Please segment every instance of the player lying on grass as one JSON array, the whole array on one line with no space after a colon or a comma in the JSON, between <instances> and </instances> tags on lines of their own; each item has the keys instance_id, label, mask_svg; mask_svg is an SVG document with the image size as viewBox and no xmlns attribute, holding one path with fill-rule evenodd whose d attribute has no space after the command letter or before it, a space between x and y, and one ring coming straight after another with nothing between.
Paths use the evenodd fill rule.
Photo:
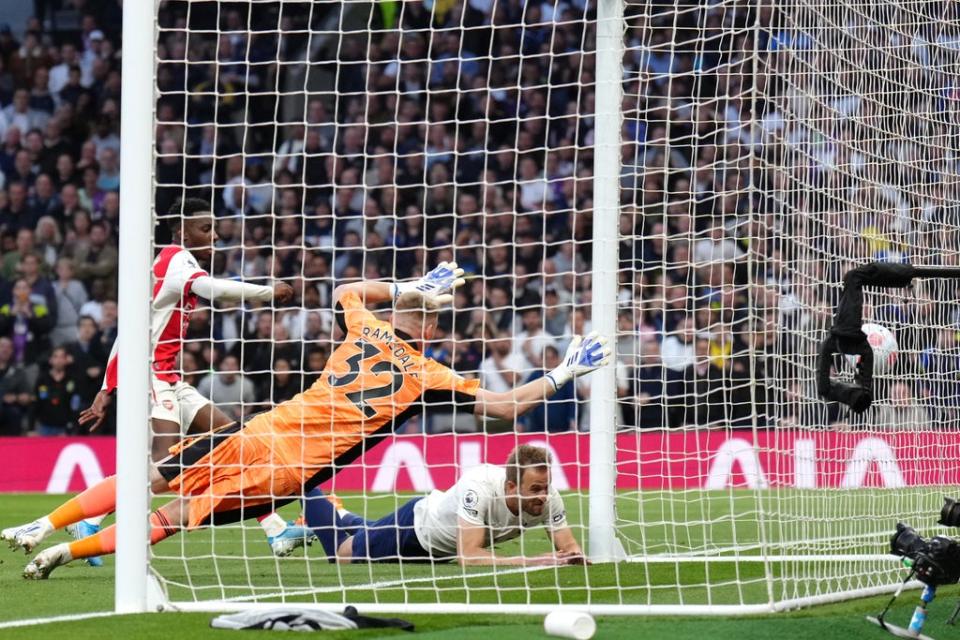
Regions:
<instances>
[{"instance_id":1,"label":"player lying on grass","mask_svg":"<svg viewBox=\"0 0 960 640\"><path fill-rule=\"evenodd\" d=\"M395 512L377 520L364 520L361 516L339 509L336 498L325 499L319 489L314 489L305 501L306 522L318 537L329 558L340 562L401 561L457 561L462 565L536 565L583 564L583 552L567 524L562 498L550 482L550 457L547 449L521 444L511 452L504 467L485 464L468 471L446 492L437 491L408 501ZM555 550L535 557L517 556L498 556L490 546L519 537L522 532L543 524Z\"/></svg>"},{"instance_id":2,"label":"player lying on grass","mask_svg":"<svg viewBox=\"0 0 960 640\"><path fill-rule=\"evenodd\" d=\"M218 238L211 204L203 199L190 198L176 201L169 211L167 222L173 242L161 250L152 266L153 277L151 336L153 347L151 424L152 434L152 458L157 461L167 456L169 449L187 433L201 433L222 427L233 421L177 374L177 363L191 314L201 297L210 301L236 301L287 302L293 298L293 289L287 284L279 283L271 287L211 277L205 267L211 263L213 247ZM119 341L115 341L109 359L102 386L91 407L81 412L79 422L94 432L103 421L110 398L117 388ZM268 542L276 555L286 555L303 544L309 534L305 529L286 522L276 514L267 514L261 520ZM104 515L76 523L68 529L75 538L96 534ZM94 567L102 563L96 557L87 560Z\"/></svg>"},{"instance_id":3,"label":"player lying on grass","mask_svg":"<svg viewBox=\"0 0 960 640\"><path fill-rule=\"evenodd\" d=\"M610 362L610 351L597 336L574 337L563 363L548 375L505 393L490 392L422 354L422 343L433 338L440 306L452 300L451 290L463 282L455 265L442 264L419 281L395 284L362 281L336 288L337 321L347 338L335 349L319 379L308 390L266 412L203 435L186 439L171 451L172 455L151 469L151 480L154 492L174 491L181 496L150 515L152 545L184 528L230 523L268 513L319 485L434 401L472 406L477 416L507 420L530 410L576 376L588 373ZM115 480L110 478L76 496L47 516L4 536L15 546L30 551L55 530L90 516L106 513L115 507ZM70 561L115 551L116 527L109 527L94 535L68 544L59 544L38 554L24 569L25 578L46 578L53 569ZM395 300L390 323L380 320L364 306Z\"/></svg>"}]
</instances>

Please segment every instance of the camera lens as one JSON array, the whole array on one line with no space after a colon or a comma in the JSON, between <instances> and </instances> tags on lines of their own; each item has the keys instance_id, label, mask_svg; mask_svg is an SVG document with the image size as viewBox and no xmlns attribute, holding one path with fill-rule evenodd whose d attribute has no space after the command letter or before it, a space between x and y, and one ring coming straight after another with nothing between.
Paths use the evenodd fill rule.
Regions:
<instances>
[{"instance_id":1,"label":"camera lens","mask_svg":"<svg viewBox=\"0 0 960 640\"><path fill-rule=\"evenodd\" d=\"M941 510L939 524L946 526L956 527L960 527L960 505L955 500L945 496L944 499L944 504Z\"/></svg>"},{"instance_id":2,"label":"camera lens","mask_svg":"<svg viewBox=\"0 0 960 640\"><path fill-rule=\"evenodd\" d=\"M894 555L903 556L915 559L917 555L927 549L927 544L925 540L917 534L914 529L903 523L898 523L895 534L891 537L891 551Z\"/></svg>"}]
</instances>

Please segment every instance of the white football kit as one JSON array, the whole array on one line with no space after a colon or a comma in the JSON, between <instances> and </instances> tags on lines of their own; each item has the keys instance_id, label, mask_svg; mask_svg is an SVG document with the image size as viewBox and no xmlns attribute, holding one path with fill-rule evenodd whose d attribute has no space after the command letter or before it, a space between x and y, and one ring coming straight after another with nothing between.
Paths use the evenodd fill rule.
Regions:
<instances>
[{"instance_id":1,"label":"white football kit","mask_svg":"<svg viewBox=\"0 0 960 640\"><path fill-rule=\"evenodd\" d=\"M487 528L487 546L516 538L526 529L542 525L552 531L568 527L562 499L558 491L551 486L546 504L540 517L522 512L515 516L506 506L504 488L506 477L505 468L496 465L484 464L467 471L452 488L444 492L436 490L414 505L414 528L421 546L435 557L448 557L457 555L457 540L460 518L471 524Z\"/></svg>"}]
</instances>

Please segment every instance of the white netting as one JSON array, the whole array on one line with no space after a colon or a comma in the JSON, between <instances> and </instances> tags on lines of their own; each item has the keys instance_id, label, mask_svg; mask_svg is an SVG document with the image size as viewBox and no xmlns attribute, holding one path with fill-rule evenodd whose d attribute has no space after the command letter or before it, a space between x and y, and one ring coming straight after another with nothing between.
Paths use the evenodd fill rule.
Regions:
<instances>
[{"instance_id":1,"label":"white netting","mask_svg":"<svg viewBox=\"0 0 960 640\"><path fill-rule=\"evenodd\" d=\"M255 522L188 534L155 549L152 565L176 601L294 597L316 602L520 604L529 602L634 605L752 605L887 586L898 577L893 564L875 559L898 518L931 524L940 495L933 488L874 488L904 485L943 485L956 479L939 471L949 439L928 429L956 425L955 288L941 283L871 297L867 315L894 330L901 342L899 363L880 379L877 406L859 420L815 398L814 358L846 269L873 258L945 264L956 262L952 120L955 24L925 3L802 4L777 8L733 1L701 4L626 3L617 360L617 532L633 562L585 569L463 569L454 564L329 565L314 553L275 561ZM416 276L445 259L467 268L468 282L425 353L502 392L554 365L572 335L591 329L591 282L592 240L594 114L596 7L584 2L213 2L168 0L159 10L156 208L161 218L178 196L212 198L220 235L211 274L254 282L283 279L296 289L290 308L225 305L194 313L181 365L186 378L228 411L248 415L291 397L314 382L334 347L333 287L357 279L392 281ZM587 523L589 377L517 423L520 439L504 423L480 424L453 403L427 407L427 417L406 422L403 436L373 448L324 486L343 494L349 508L370 516L382 516L416 493L446 488L467 468L483 461L500 463L518 440L548 443L560 463L553 483L563 491L574 534L582 543ZM535 532L499 552L538 554L547 546Z\"/></svg>"},{"instance_id":2,"label":"white netting","mask_svg":"<svg viewBox=\"0 0 960 640\"><path fill-rule=\"evenodd\" d=\"M441 261L455 259L467 272L468 281L423 352L493 391L506 391L556 366L573 333L589 327L592 100L593 9L581 3L361 3L347 2L222 3L164 1L159 14L157 212L162 220L175 199L185 196L212 198L219 234L211 275L259 283L284 279L297 291L289 306L222 303L193 312L181 365L185 378L232 416L248 415L290 398L314 382L338 343L333 322L333 287L361 279L389 282L418 276ZM174 600L306 596L317 601L448 602L523 602L530 592L566 597L552 568L528 578L516 569L463 569L454 564L328 565L315 546L309 555L276 562L255 521L189 534L155 549L152 565ZM463 471L482 462L501 464L518 440L509 421L478 422L467 407L426 401L426 416L398 423L403 436L374 447L375 433L365 441L370 453L355 462L337 459L341 473L322 486L343 496L347 507L367 517L383 516L420 491L449 488ZM517 421L525 440L552 442L543 425L570 434L554 484L562 489L579 487L587 441L572 434L585 423L585 392L568 385L555 400ZM497 551L506 555L543 553L550 547L539 531ZM587 503L575 491L565 498L575 536L582 541ZM304 411L304 430L315 436L306 445L322 448L334 424L318 424L309 405ZM575 601L588 597L580 585L569 590ZM617 599L614 579L605 598ZM584 569L571 569L582 586Z\"/></svg>"},{"instance_id":3,"label":"white netting","mask_svg":"<svg viewBox=\"0 0 960 640\"><path fill-rule=\"evenodd\" d=\"M860 417L816 397L815 355L829 325L844 272L871 260L953 265L958 249L951 197L955 189L955 143L950 139L957 32L940 3L796 3L777 7L725 2L699 7L646 6L639 10L627 38L624 194L630 205L621 216L621 356L637 362L636 423L646 430L617 440L621 459L639 454L640 465L619 474L620 487L645 489L622 499L620 517L629 552L647 562L677 556L678 577L694 558L717 557L722 560L696 579L708 598L754 603L772 598L784 600L888 585L903 576L887 559L869 561L855 556L883 553L898 519L933 526L944 486L957 482L942 453L955 445L947 428L956 428L956 288L951 281L925 281L908 291L869 292L863 318L891 328L900 342L899 359L878 377L875 406ZM664 584L664 597L683 599L682 585ZM760 558L791 557L760 564Z\"/></svg>"}]
</instances>

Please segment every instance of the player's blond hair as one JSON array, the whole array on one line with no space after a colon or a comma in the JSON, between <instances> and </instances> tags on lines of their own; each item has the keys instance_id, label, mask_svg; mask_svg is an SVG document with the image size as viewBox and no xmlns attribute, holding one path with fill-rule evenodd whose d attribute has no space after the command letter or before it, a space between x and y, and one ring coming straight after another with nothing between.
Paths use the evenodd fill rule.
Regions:
<instances>
[{"instance_id":1,"label":"player's blond hair","mask_svg":"<svg viewBox=\"0 0 960 640\"><path fill-rule=\"evenodd\" d=\"M440 311L440 305L431 299L425 297L420 293L416 291L408 291L399 296L394 305L394 311L401 314L410 321L421 322L425 320L435 320L435 315Z\"/></svg>"},{"instance_id":2,"label":"player's blond hair","mask_svg":"<svg viewBox=\"0 0 960 640\"><path fill-rule=\"evenodd\" d=\"M531 468L548 470L552 463L550 452L546 448L523 444L514 448L505 463L506 479L519 486L521 483L524 471Z\"/></svg>"}]
</instances>

